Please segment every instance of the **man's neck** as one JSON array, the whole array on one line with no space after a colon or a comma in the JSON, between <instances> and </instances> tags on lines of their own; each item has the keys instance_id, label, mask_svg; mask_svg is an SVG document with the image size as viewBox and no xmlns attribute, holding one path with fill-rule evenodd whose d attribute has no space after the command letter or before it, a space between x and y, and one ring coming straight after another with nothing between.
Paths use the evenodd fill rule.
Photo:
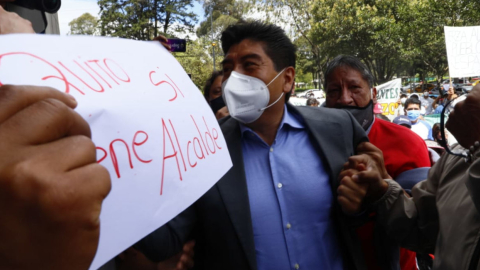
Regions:
<instances>
[{"instance_id":1,"label":"man's neck","mask_svg":"<svg viewBox=\"0 0 480 270\"><path fill-rule=\"evenodd\" d=\"M279 102L266 110L259 119L252 123L246 125L254 131L263 141L269 145L272 145L276 137L277 132L284 115L285 111L285 107L284 102Z\"/></svg>"}]
</instances>

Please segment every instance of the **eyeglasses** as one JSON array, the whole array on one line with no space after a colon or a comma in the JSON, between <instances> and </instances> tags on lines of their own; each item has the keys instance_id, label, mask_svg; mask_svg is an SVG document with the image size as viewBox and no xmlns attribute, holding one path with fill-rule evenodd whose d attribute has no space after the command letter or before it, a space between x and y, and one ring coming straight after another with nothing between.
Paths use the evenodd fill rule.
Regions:
<instances>
[{"instance_id":1,"label":"eyeglasses","mask_svg":"<svg viewBox=\"0 0 480 270\"><path fill-rule=\"evenodd\" d=\"M446 151L448 154L456 156L462 157L465 159L465 163L470 161L470 157L467 153L466 151L452 150L448 147L446 138L445 133L445 115L449 115L450 113L454 111L454 106L451 106L452 102L458 98L458 97L447 102L444 107L441 114L440 125L440 131L442 140L439 143Z\"/></svg>"}]
</instances>

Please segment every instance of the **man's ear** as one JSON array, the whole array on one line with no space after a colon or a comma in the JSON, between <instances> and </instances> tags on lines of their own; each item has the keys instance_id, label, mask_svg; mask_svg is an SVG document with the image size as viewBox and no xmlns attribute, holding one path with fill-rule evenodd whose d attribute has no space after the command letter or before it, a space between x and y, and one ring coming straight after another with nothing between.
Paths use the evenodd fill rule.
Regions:
<instances>
[{"instance_id":1,"label":"man's ear","mask_svg":"<svg viewBox=\"0 0 480 270\"><path fill-rule=\"evenodd\" d=\"M373 88L372 91L372 95L373 103L376 104L377 102L377 92L376 88Z\"/></svg>"},{"instance_id":2,"label":"man's ear","mask_svg":"<svg viewBox=\"0 0 480 270\"><path fill-rule=\"evenodd\" d=\"M290 92L294 88L295 74L295 69L292 67L286 67L283 75L284 79L284 82L283 91L285 94Z\"/></svg>"}]
</instances>

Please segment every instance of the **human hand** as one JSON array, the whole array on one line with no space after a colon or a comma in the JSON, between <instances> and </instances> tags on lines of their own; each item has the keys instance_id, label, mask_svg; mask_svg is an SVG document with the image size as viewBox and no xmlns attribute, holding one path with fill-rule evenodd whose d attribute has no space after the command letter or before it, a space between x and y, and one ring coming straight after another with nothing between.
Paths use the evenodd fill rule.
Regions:
<instances>
[{"instance_id":1,"label":"human hand","mask_svg":"<svg viewBox=\"0 0 480 270\"><path fill-rule=\"evenodd\" d=\"M18 86L0 86L0 259L0 269L88 269L96 253L99 237L100 222L99 217L103 200L110 191L110 177L108 171L96 162L96 148L90 138L90 129L87 123L73 110L78 103L69 95L48 87Z\"/></svg>"},{"instance_id":2,"label":"human hand","mask_svg":"<svg viewBox=\"0 0 480 270\"><path fill-rule=\"evenodd\" d=\"M362 142L357 147L357 155L349 158L349 161L344 168L355 169L359 171L359 172L352 176L352 179L360 183L368 183L368 189L365 197L374 201L380 198L385 193L388 188L388 184L383 179L392 179L385 168L383 155L382 151L369 142ZM358 166L364 166L364 170Z\"/></svg>"},{"instance_id":3,"label":"human hand","mask_svg":"<svg viewBox=\"0 0 480 270\"><path fill-rule=\"evenodd\" d=\"M340 184L337 190L337 199L341 207L343 212L348 215L353 215L359 213L362 209L362 205L368 190L368 184L364 183L360 183L353 179L353 176L361 171L365 170L365 164L351 165L356 168L348 169L350 165L348 161L344 166L344 170L339 175Z\"/></svg>"},{"instance_id":4,"label":"human hand","mask_svg":"<svg viewBox=\"0 0 480 270\"><path fill-rule=\"evenodd\" d=\"M25 33L35 33L32 26L31 22L22 18L17 14L13 12L8 12L4 10L2 6L0 6L0 34L4 34Z\"/></svg>"},{"instance_id":5,"label":"human hand","mask_svg":"<svg viewBox=\"0 0 480 270\"><path fill-rule=\"evenodd\" d=\"M158 268L158 270L187 270L193 268L194 264L194 251L195 241L191 240L184 245L183 248L182 252L171 258L165 261L159 263Z\"/></svg>"},{"instance_id":6,"label":"human hand","mask_svg":"<svg viewBox=\"0 0 480 270\"><path fill-rule=\"evenodd\" d=\"M169 51L171 51L171 47L168 43L168 39L165 37L161 35L158 36L153 39L154 41L158 41Z\"/></svg>"},{"instance_id":7,"label":"human hand","mask_svg":"<svg viewBox=\"0 0 480 270\"><path fill-rule=\"evenodd\" d=\"M227 116L229 116L229 112L227 106L225 106L220 109L219 109L215 115L216 119L218 120Z\"/></svg>"},{"instance_id":8,"label":"human hand","mask_svg":"<svg viewBox=\"0 0 480 270\"><path fill-rule=\"evenodd\" d=\"M460 145L466 148L473 146L476 141L480 141L480 84L477 84L466 97L465 100L458 102L449 116L446 127L453 135L457 140Z\"/></svg>"}]
</instances>

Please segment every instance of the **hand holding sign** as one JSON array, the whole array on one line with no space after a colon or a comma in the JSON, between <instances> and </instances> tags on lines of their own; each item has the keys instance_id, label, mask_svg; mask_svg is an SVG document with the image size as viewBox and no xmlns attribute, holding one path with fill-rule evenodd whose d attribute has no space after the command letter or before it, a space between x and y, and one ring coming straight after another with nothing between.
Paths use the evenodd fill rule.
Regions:
<instances>
[{"instance_id":1,"label":"hand holding sign","mask_svg":"<svg viewBox=\"0 0 480 270\"><path fill-rule=\"evenodd\" d=\"M90 139L90 130L88 124L72 109L76 107L76 102L70 97L51 88L41 87L1 86L0 91L0 174L0 239L1 269L87 269L96 253L100 228L99 216L102 202L110 190L110 178L104 167L96 163L95 147Z\"/></svg>"},{"instance_id":2,"label":"hand holding sign","mask_svg":"<svg viewBox=\"0 0 480 270\"><path fill-rule=\"evenodd\" d=\"M95 269L184 210L215 184L231 166L230 157L222 134L215 118L200 92L170 53L154 42L142 42L119 39L84 37L67 37L32 35L0 36L0 84L25 84L51 86L75 96L79 105L77 111L90 124L97 153L97 161L108 169L112 178L112 191L104 202L101 217L101 230L98 251L91 268Z\"/></svg>"}]
</instances>

